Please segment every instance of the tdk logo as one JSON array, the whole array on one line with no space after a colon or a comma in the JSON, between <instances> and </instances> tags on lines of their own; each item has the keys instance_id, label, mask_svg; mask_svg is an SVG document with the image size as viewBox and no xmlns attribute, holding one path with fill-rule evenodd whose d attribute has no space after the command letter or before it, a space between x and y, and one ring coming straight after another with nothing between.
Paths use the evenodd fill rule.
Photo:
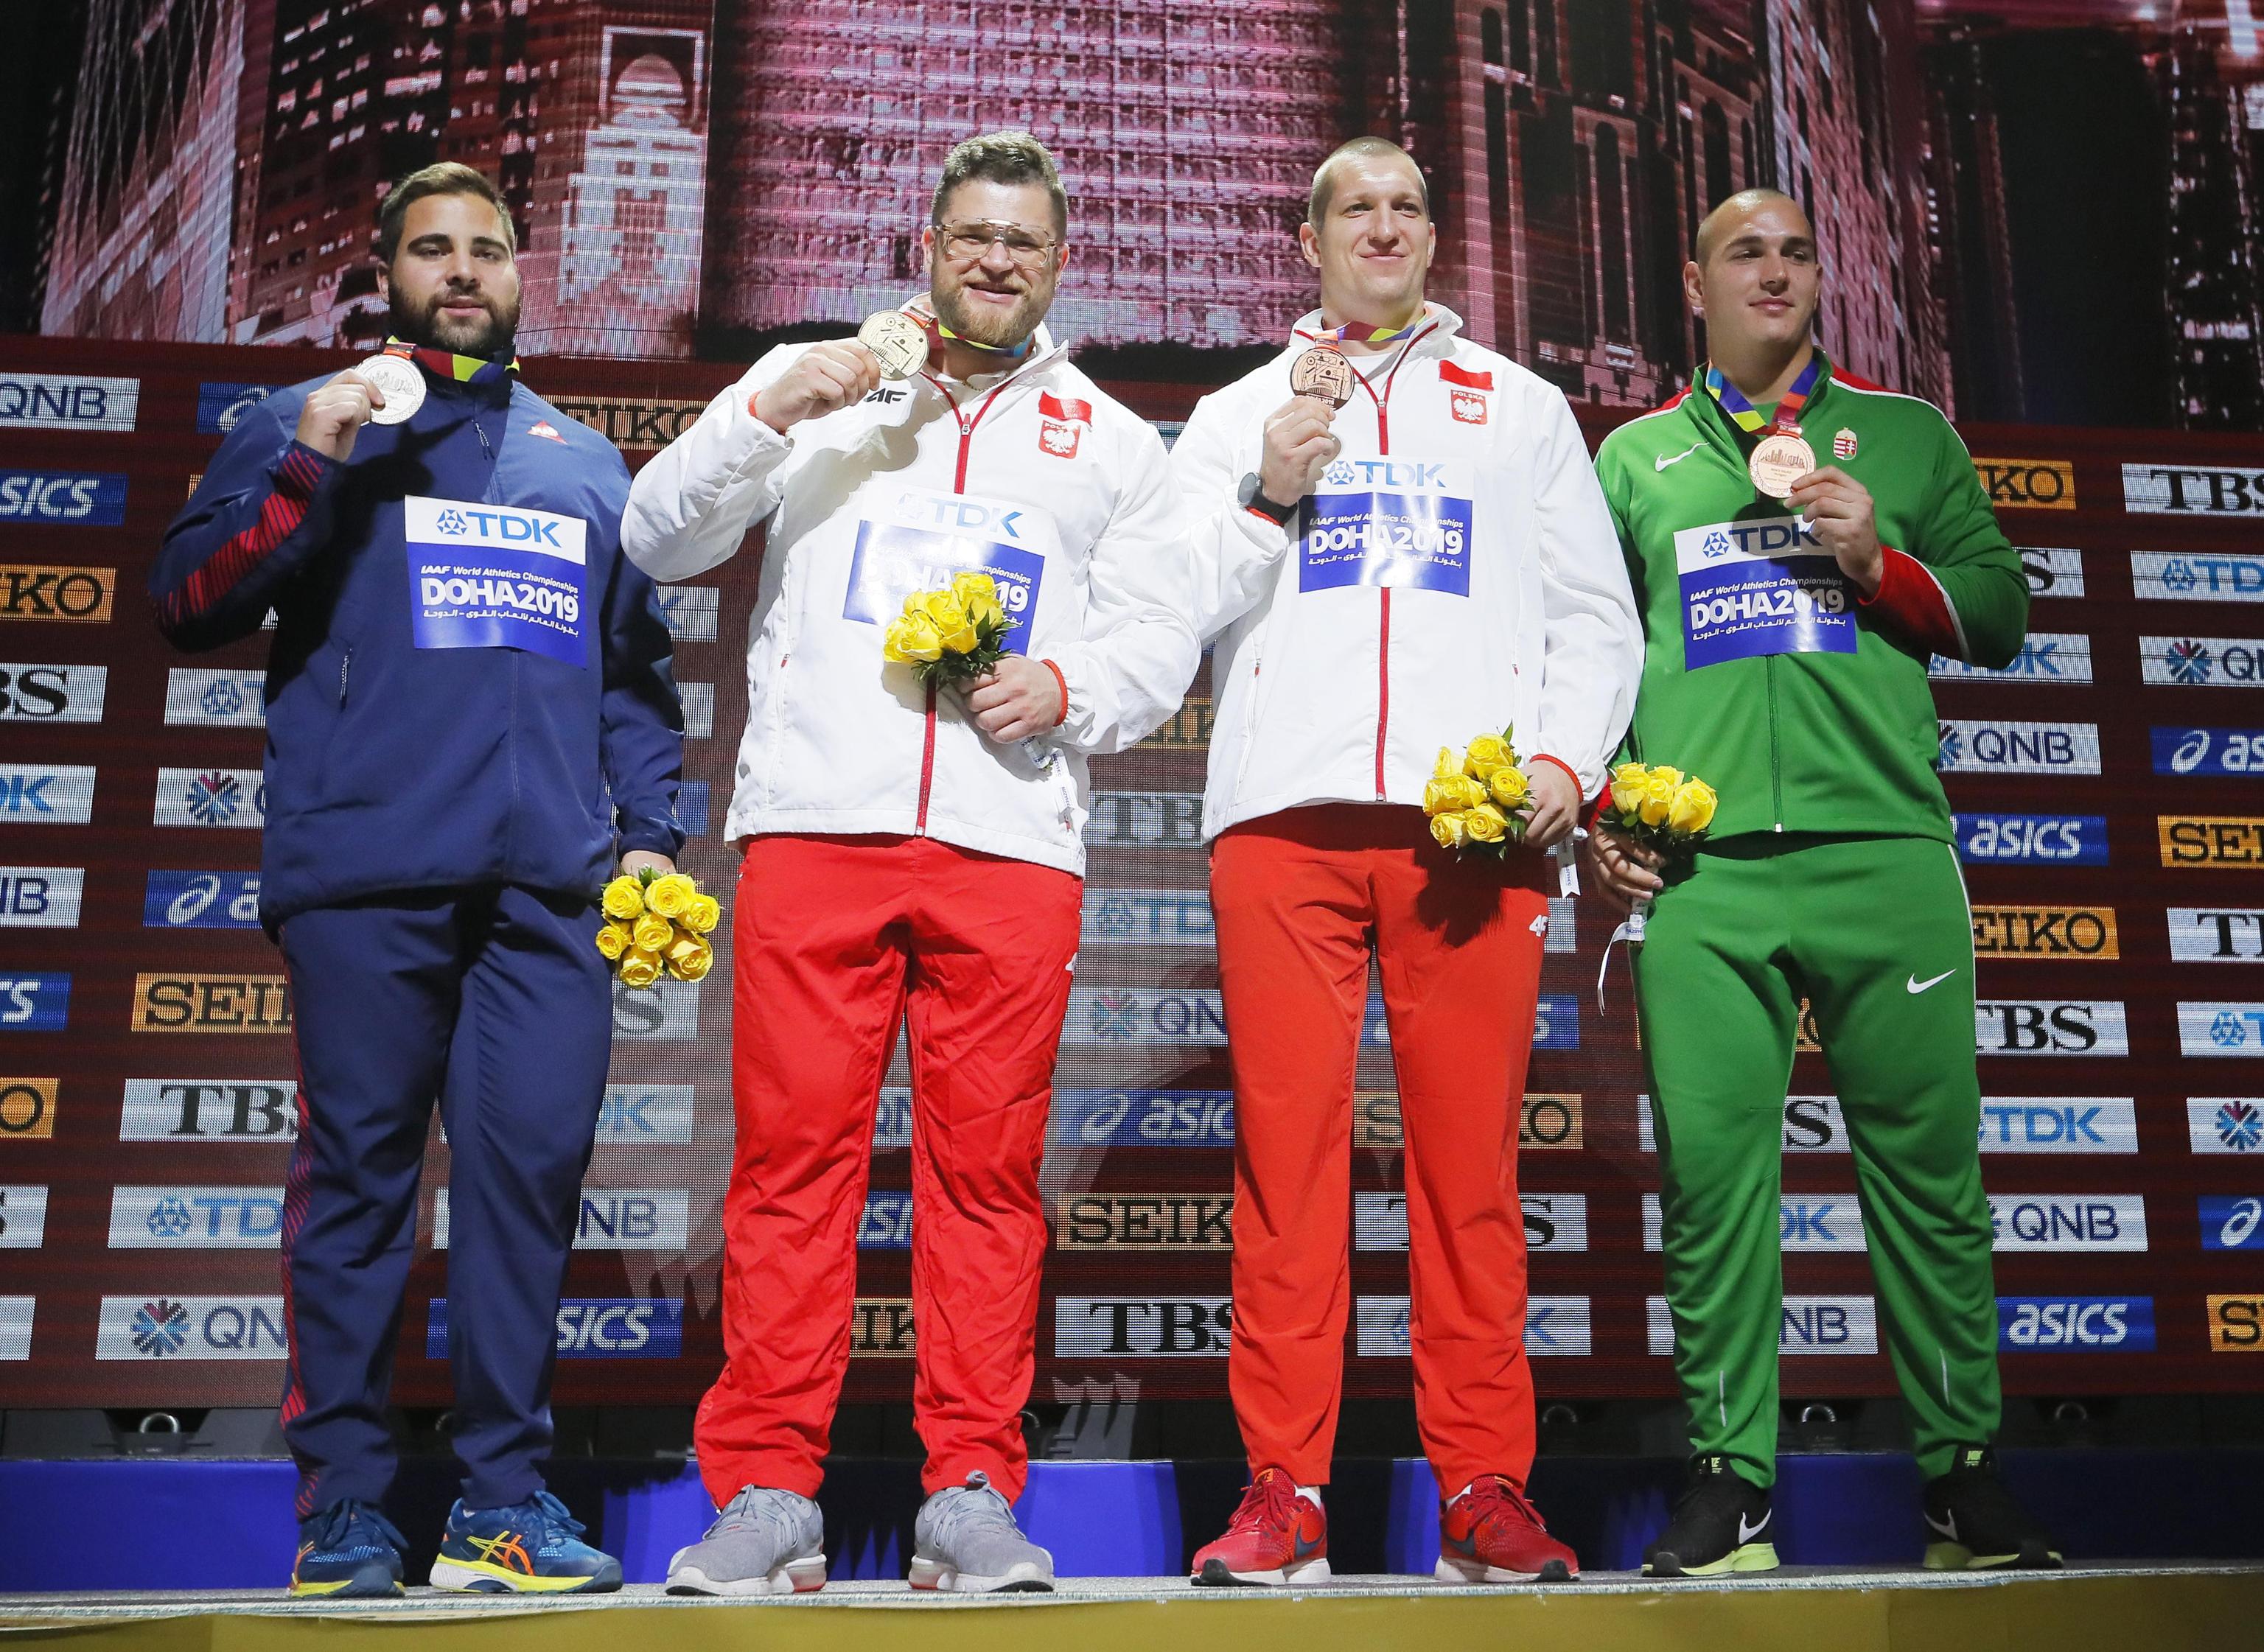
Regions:
<instances>
[{"instance_id":1,"label":"tdk logo","mask_svg":"<svg viewBox=\"0 0 2264 1652\"><path fill-rule=\"evenodd\" d=\"M1424 463L1377 458L1374 459L1340 459L1329 467L1323 479L1332 489L1342 490L1363 487L1405 489L1442 489L1446 485L1446 466L1442 463Z\"/></svg>"},{"instance_id":2,"label":"tdk logo","mask_svg":"<svg viewBox=\"0 0 2264 1652\"><path fill-rule=\"evenodd\" d=\"M2162 553L2132 552L2131 569L2134 594L2140 598L2185 601L2264 601L2264 557L2231 555L2176 555Z\"/></svg>"},{"instance_id":3,"label":"tdk logo","mask_svg":"<svg viewBox=\"0 0 2264 1652\"><path fill-rule=\"evenodd\" d=\"M558 538L556 521L494 507L480 508L466 505L443 509L435 518L436 531L451 537L468 537L488 543L545 545L562 551L566 549Z\"/></svg>"},{"instance_id":4,"label":"tdk logo","mask_svg":"<svg viewBox=\"0 0 2264 1652\"><path fill-rule=\"evenodd\" d=\"M2063 1154L2135 1153L2137 1149L2134 1098L1985 1098L1982 1102L1978 1144L1983 1152Z\"/></svg>"},{"instance_id":5,"label":"tdk logo","mask_svg":"<svg viewBox=\"0 0 2264 1652\"><path fill-rule=\"evenodd\" d=\"M560 1300L555 1318L555 1354L560 1359L676 1359L681 1356L684 1304L677 1300L588 1298ZM449 1315L446 1299L429 1299L425 1358L438 1361L448 1358Z\"/></svg>"},{"instance_id":6,"label":"tdk logo","mask_svg":"<svg viewBox=\"0 0 2264 1652\"><path fill-rule=\"evenodd\" d=\"M32 471L0 472L0 520L67 524L77 525L120 525L124 519L129 478L122 474L96 474Z\"/></svg>"},{"instance_id":7,"label":"tdk logo","mask_svg":"<svg viewBox=\"0 0 2264 1652\"><path fill-rule=\"evenodd\" d=\"M2205 1250L2264 1250L2264 1199L2254 1197L2202 1197L2197 1200L2202 1247Z\"/></svg>"},{"instance_id":8,"label":"tdk logo","mask_svg":"<svg viewBox=\"0 0 2264 1652\"><path fill-rule=\"evenodd\" d=\"M0 764L0 822L62 824L84 824L90 821L96 770L90 766L45 767Z\"/></svg>"},{"instance_id":9,"label":"tdk logo","mask_svg":"<svg viewBox=\"0 0 2264 1652\"><path fill-rule=\"evenodd\" d=\"M961 496L908 490L898 496L896 518L907 525L960 534L981 533L1021 543L1022 511L1016 508L999 509Z\"/></svg>"},{"instance_id":10,"label":"tdk logo","mask_svg":"<svg viewBox=\"0 0 2264 1652\"><path fill-rule=\"evenodd\" d=\"M2005 668L1988 668L1935 654L1929 663L1929 675L1937 678L1979 677L1999 679L2021 679L2054 683L2088 684L2093 682L2090 639L2087 634L2030 633L2024 641L2019 656Z\"/></svg>"},{"instance_id":11,"label":"tdk logo","mask_svg":"<svg viewBox=\"0 0 2264 1652\"><path fill-rule=\"evenodd\" d=\"M2060 865L2105 865L2109 861L2106 817L2001 814L1960 815L1952 817L1960 858L1968 864L2028 862Z\"/></svg>"},{"instance_id":12,"label":"tdk logo","mask_svg":"<svg viewBox=\"0 0 2264 1652\"><path fill-rule=\"evenodd\" d=\"M2246 775L2264 772L2264 730L2222 728L2181 728L2156 727L2150 729L2154 772L2160 774Z\"/></svg>"},{"instance_id":13,"label":"tdk logo","mask_svg":"<svg viewBox=\"0 0 2264 1652\"><path fill-rule=\"evenodd\" d=\"M2149 1297L2066 1296L2063 1297L2000 1296L1997 1300L1999 1351L2152 1351L2156 1345L2152 1298Z\"/></svg>"},{"instance_id":14,"label":"tdk logo","mask_svg":"<svg viewBox=\"0 0 2264 1652\"><path fill-rule=\"evenodd\" d=\"M1819 554L1825 549L1809 524L1796 518L1781 518L1742 524L1719 524L1708 530L1700 547L1702 554L1710 561L1734 554L1754 558L1775 559L1789 554Z\"/></svg>"}]
</instances>

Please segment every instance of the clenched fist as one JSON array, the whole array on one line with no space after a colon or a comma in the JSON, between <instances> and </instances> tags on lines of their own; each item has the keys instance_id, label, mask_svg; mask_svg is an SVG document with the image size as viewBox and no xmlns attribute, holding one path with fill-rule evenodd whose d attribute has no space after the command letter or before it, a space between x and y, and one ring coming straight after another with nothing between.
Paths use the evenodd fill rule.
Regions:
<instances>
[{"instance_id":1,"label":"clenched fist","mask_svg":"<svg viewBox=\"0 0 2264 1652\"><path fill-rule=\"evenodd\" d=\"M384 394L350 369L337 375L310 394L303 406L294 434L298 441L332 460L343 462L350 457L360 427L368 421L372 409L385 406Z\"/></svg>"},{"instance_id":2,"label":"clenched fist","mask_svg":"<svg viewBox=\"0 0 2264 1652\"><path fill-rule=\"evenodd\" d=\"M750 406L754 416L781 434L801 421L824 416L864 398L880 385L882 376L879 361L871 351L854 341L832 341L814 345L799 357L780 378L757 394Z\"/></svg>"},{"instance_id":3,"label":"clenched fist","mask_svg":"<svg viewBox=\"0 0 2264 1652\"><path fill-rule=\"evenodd\" d=\"M1342 446L1332 430L1335 409L1313 396L1294 396L1267 417L1264 431L1259 475L1264 497L1283 505L1293 504L1310 493L1326 467L1338 456Z\"/></svg>"}]
</instances>

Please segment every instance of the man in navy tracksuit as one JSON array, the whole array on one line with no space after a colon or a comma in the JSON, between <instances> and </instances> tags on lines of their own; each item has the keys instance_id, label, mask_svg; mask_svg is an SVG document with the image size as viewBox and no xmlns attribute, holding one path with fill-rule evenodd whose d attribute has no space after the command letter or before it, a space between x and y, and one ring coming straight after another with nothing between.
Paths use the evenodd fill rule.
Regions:
<instances>
[{"instance_id":1,"label":"man in navy tracksuit","mask_svg":"<svg viewBox=\"0 0 2264 1652\"><path fill-rule=\"evenodd\" d=\"M548 1450L555 1322L608 1063L612 1008L592 897L615 867L673 866L682 718L654 585L618 552L628 476L616 450L517 383L512 347L519 302L512 222L479 173L449 163L404 179L381 208L379 248L403 373L343 374L284 390L245 415L168 533L149 585L161 628L180 648L202 650L256 634L271 605L279 617L269 666L261 916L287 965L298 1044L300 1128L287 1179L282 1241L289 1359L281 1422L301 1469L295 1594L398 1593L401 1539L377 1509L395 1467L384 1409L414 1239L419 1169L436 1095L451 1148L448 1337L464 1482L432 1581L483 1591L617 1589L620 1565L587 1545L535 1467Z\"/></svg>"}]
</instances>

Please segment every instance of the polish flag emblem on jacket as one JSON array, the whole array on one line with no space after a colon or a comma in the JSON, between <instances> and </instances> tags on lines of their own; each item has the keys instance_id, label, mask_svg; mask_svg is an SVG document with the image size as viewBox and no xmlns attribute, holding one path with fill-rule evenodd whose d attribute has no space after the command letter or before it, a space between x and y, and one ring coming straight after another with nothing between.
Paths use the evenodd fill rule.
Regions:
<instances>
[{"instance_id":1,"label":"polish flag emblem on jacket","mask_svg":"<svg viewBox=\"0 0 2264 1652\"><path fill-rule=\"evenodd\" d=\"M1466 370L1449 360L1441 360L1439 368L1440 379L1449 388L1451 416L1458 422L1482 425L1488 422L1490 404L1489 394L1493 388L1493 376L1490 370Z\"/></svg>"},{"instance_id":2,"label":"polish flag emblem on jacket","mask_svg":"<svg viewBox=\"0 0 2264 1652\"><path fill-rule=\"evenodd\" d=\"M1040 393L1041 421L1039 443L1041 453L1064 459L1076 457L1083 427L1091 424L1091 405L1083 400L1058 398L1048 391Z\"/></svg>"}]
</instances>

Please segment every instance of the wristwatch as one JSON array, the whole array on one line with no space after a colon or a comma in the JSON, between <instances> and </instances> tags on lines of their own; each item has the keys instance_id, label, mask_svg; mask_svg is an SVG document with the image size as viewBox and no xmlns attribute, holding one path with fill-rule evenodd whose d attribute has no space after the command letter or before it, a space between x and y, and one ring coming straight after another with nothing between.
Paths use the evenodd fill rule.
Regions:
<instances>
[{"instance_id":1,"label":"wristwatch","mask_svg":"<svg viewBox=\"0 0 2264 1652\"><path fill-rule=\"evenodd\" d=\"M1261 480L1258 473L1252 472L1244 476L1238 488L1237 501L1241 507L1266 518L1277 525L1285 525L1296 512L1297 504L1287 504L1267 498L1263 492Z\"/></svg>"}]
</instances>

